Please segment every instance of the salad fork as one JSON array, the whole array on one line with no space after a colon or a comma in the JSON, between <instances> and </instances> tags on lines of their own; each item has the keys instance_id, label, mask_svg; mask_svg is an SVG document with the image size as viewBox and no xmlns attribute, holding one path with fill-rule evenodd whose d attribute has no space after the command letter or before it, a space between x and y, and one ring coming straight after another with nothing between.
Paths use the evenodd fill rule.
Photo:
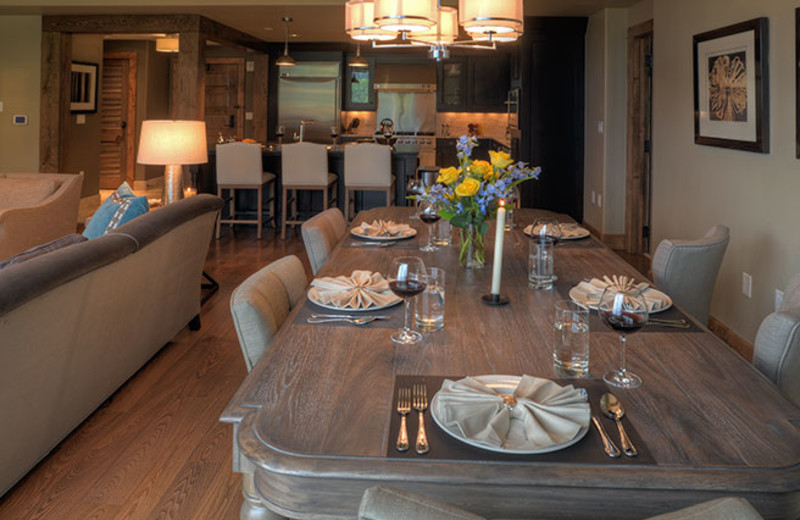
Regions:
<instances>
[{"instance_id":1,"label":"salad fork","mask_svg":"<svg viewBox=\"0 0 800 520\"><path fill-rule=\"evenodd\" d=\"M428 406L426 386L422 384L415 384L413 387L413 409L418 412L419 424L415 449L418 454L426 454L429 450L429 445L427 439L424 421L424 413Z\"/></svg>"},{"instance_id":2,"label":"salad fork","mask_svg":"<svg viewBox=\"0 0 800 520\"><path fill-rule=\"evenodd\" d=\"M397 407L396 406L397 413L401 415L401 423L396 444L397 451L404 452L409 449L409 443L407 429L407 421L406 417L411 411L411 388L400 388L398 392Z\"/></svg>"}]
</instances>

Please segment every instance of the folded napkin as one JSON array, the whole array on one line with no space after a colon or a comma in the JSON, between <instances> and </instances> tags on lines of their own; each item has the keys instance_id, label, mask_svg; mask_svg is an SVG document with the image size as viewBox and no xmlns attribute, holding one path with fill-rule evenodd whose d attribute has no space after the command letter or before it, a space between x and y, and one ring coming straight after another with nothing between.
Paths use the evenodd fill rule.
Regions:
<instances>
[{"instance_id":1,"label":"folded napkin","mask_svg":"<svg viewBox=\"0 0 800 520\"><path fill-rule=\"evenodd\" d=\"M362 223L353 230L359 234L374 237L400 237L407 236L411 233L412 229L409 225L398 223L391 221L378 220L372 222L372 224L365 222Z\"/></svg>"},{"instance_id":2,"label":"folded napkin","mask_svg":"<svg viewBox=\"0 0 800 520\"><path fill-rule=\"evenodd\" d=\"M389 290L388 281L379 273L363 270L355 270L350 276L324 277L314 279L311 283L311 287L315 289L309 296L312 300L322 304L344 309L366 309L372 307L382 307L390 305L401 299Z\"/></svg>"},{"instance_id":3,"label":"folded napkin","mask_svg":"<svg viewBox=\"0 0 800 520\"><path fill-rule=\"evenodd\" d=\"M559 227L561 231L561 239L569 239L580 238L588 235L587 230L575 223L560 223ZM529 235L538 235L541 228L541 225L534 228L532 224L523 229Z\"/></svg>"},{"instance_id":4,"label":"folded napkin","mask_svg":"<svg viewBox=\"0 0 800 520\"><path fill-rule=\"evenodd\" d=\"M670 306L671 302L667 296L660 292L650 288L648 283L644 282L636 283L634 279L623 276L614 275L610 278L604 275L603 279L593 278L589 281L583 281L573 288L571 295L581 303L585 303L591 306L596 307L605 289L611 287L620 292L631 295L642 293L649 312L658 311ZM623 305L632 310L636 310L639 306L634 299L626 297Z\"/></svg>"},{"instance_id":5,"label":"folded napkin","mask_svg":"<svg viewBox=\"0 0 800 520\"><path fill-rule=\"evenodd\" d=\"M590 411L585 392L570 385L563 387L550 380L523 375L512 395L500 394L476 378L467 377L458 381L445 380L441 389L437 394L437 415L447 427L457 429L464 437L493 446L507 449L532 451L572 440L582 428L589 427Z\"/></svg>"}]
</instances>

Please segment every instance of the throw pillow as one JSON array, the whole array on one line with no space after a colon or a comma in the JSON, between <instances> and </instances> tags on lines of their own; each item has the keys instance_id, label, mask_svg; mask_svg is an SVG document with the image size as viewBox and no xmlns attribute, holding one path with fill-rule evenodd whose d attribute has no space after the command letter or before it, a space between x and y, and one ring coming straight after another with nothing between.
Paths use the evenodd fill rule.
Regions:
<instances>
[{"instance_id":1,"label":"throw pillow","mask_svg":"<svg viewBox=\"0 0 800 520\"><path fill-rule=\"evenodd\" d=\"M137 197L126 181L119 188L107 198L93 216L82 234L89 239L97 238L129 221L148 212L149 206L145 196Z\"/></svg>"},{"instance_id":2,"label":"throw pillow","mask_svg":"<svg viewBox=\"0 0 800 520\"><path fill-rule=\"evenodd\" d=\"M0 262L0 270L6 267L24 262L33 258L49 253L76 243L87 241L87 238L80 234L70 234L57 239L45 244L40 245L20 253Z\"/></svg>"}]
</instances>

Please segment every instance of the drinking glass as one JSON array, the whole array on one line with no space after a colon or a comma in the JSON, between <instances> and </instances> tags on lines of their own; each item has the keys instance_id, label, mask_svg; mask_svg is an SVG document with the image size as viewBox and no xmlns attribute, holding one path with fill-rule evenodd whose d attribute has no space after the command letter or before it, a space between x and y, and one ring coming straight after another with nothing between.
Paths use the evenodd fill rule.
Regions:
<instances>
[{"instance_id":1,"label":"drinking glass","mask_svg":"<svg viewBox=\"0 0 800 520\"><path fill-rule=\"evenodd\" d=\"M515 214L515 210L519 204L520 195L519 187L515 186L506 198L506 211L507 211L505 223L505 230L508 231L512 230L515 226L514 220Z\"/></svg>"},{"instance_id":2,"label":"drinking glass","mask_svg":"<svg viewBox=\"0 0 800 520\"><path fill-rule=\"evenodd\" d=\"M440 248L434 243L435 233L433 228L435 223L439 221L441 217L438 213L438 209L435 203L423 200L420 205L419 210L419 217L426 225L428 236L427 242L424 246L420 246L420 250L426 252L431 252L436 251Z\"/></svg>"},{"instance_id":3,"label":"drinking glass","mask_svg":"<svg viewBox=\"0 0 800 520\"><path fill-rule=\"evenodd\" d=\"M531 241L529 247L529 274L528 276L530 288L549 290L553 288L555 277L553 273L553 253L554 241L551 237L545 236L534 236Z\"/></svg>"},{"instance_id":4,"label":"drinking glass","mask_svg":"<svg viewBox=\"0 0 800 520\"><path fill-rule=\"evenodd\" d=\"M436 231L435 242L436 246L450 246L452 243L452 226L449 220L441 219L435 226Z\"/></svg>"},{"instance_id":5,"label":"drinking glass","mask_svg":"<svg viewBox=\"0 0 800 520\"><path fill-rule=\"evenodd\" d=\"M562 237L562 233L560 225L558 221L555 217L539 217L534 222L532 228L531 235L534 239L544 237L548 237L553 240L555 245Z\"/></svg>"},{"instance_id":6,"label":"drinking glass","mask_svg":"<svg viewBox=\"0 0 800 520\"><path fill-rule=\"evenodd\" d=\"M621 367L617 370L607 372L603 377L604 381L613 386L624 388L637 388L641 386L642 382L641 378L635 374L627 370L626 359L626 342L627 336L641 329L646 325L648 318L648 308L642 292L637 288L632 288L625 290L610 285L604 290L598 305L598 312L604 324L613 330L619 332L621 344Z\"/></svg>"},{"instance_id":7,"label":"drinking glass","mask_svg":"<svg viewBox=\"0 0 800 520\"><path fill-rule=\"evenodd\" d=\"M282 144L282 138L284 137L285 133L285 126L279 124L276 128L276 136L278 140L279 145Z\"/></svg>"},{"instance_id":8,"label":"drinking glass","mask_svg":"<svg viewBox=\"0 0 800 520\"><path fill-rule=\"evenodd\" d=\"M586 377L589 373L590 342L589 337L589 310L570 300L564 300L555 304L553 356L554 367L558 373L570 377Z\"/></svg>"},{"instance_id":9,"label":"drinking glass","mask_svg":"<svg viewBox=\"0 0 800 520\"><path fill-rule=\"evenodd\" d=\"M331 126L330 129L330 135L332 138L332 144L335 146L337 143L337 138L339 134L339 128L335 126Z\"/></svg>"},{"instance_id":10,"label":"drinking glass","mask_svg":"<svg viewBox=\"0 0 800 520\"><path fill-rule=\"evenodd\" d=\"M405 300L404 328L391 335L392 341L402 344L412 344L421 340L423 335L410 329L410 303L412 298L425 290L427 271L421 258L412 256L402 256L393 260L387 276L389 286L393 293Z\"/></svg>"},{"instance_id":11,"label":"drinking glass","mask_svg":"<svg viewBox=\"0 0 800 520\"><path fill-rule=\"evenodd\" d=\"M415 306L415 323L418 329L428 333L443 328L445 315L445 272L442 268L431 267L427 269L426 287L424 291L417 296Z\"/></svg>"}]
</instances>

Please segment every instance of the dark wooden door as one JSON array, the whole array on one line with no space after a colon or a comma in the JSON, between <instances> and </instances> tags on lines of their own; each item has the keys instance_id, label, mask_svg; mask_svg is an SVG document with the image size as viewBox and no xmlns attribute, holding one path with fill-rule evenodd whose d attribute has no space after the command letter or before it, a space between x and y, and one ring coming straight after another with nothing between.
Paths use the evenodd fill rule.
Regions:
<instances>
[{"instance_id":1,"label":"dark wooden door","mask_svg":"<svg viewBox=\"0 0 800 520\"><path fill-rule=\"evenodd\" d=\"M101 85L102 89L100 99L101 131L100 170L99 189L116 189L125 180L132 186L134 181L134 141L136 89L136 78L137 60L135 51L104 54Z\"/></svg>"},{"instance_id":2,"label":"dark wooden door","mask_svg":"<svg viewBox=\"0 0 800 520\"><path fill-rule=\"evenodd\" d=\"M245 66L243 58L208 58L206 62L205 93L205 116L208 144L212 148L220 134L225 138L233 137L241 140L244 136L244 72Z\"/></svg>"}]
</instances>

